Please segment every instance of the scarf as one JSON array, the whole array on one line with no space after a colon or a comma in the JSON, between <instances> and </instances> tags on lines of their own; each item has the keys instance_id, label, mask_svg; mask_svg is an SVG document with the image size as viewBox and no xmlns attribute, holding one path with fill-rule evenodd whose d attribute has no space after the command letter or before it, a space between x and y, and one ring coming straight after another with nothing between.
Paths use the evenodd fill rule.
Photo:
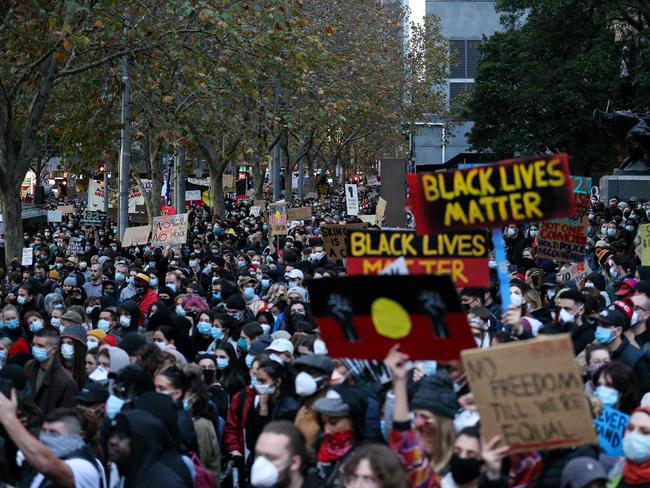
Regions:
<instances>
[{"instance_id":1,"label":"scarf","mask_svg":"<svg viewBox=\"0 0 650 488\"><path fill-rule=\"evenodd\" d=\"M636 464L626 460L623 469L623 478L626 483L632 485L639 485L643 484L646 485L650 479L650 459L638 464Z\"/></svg>"},{"instance_id":2,"label":"scarf","mask_svg":"<svg viewBox=\"0 0 650 488\"><path fill-rule=\"evenodd\" d=\"M326 434L318 452L317 459L319 463L327 463L341 459L346 453L352 449L352 431L350 430L349 430L332 434Z\"/></svg>"},{"instance_id":3,"label":"scarf","mask_svg":"<svg viewBox=\"0 0 650 488\"><path fill-rule=\"evenodd\" d=\"M46 432L41 432L39 438L39 439L57 458L62 459L76 451L84 447L85 444L83 439L78 435L57 435Z\"/></svg>"}]
</instances>

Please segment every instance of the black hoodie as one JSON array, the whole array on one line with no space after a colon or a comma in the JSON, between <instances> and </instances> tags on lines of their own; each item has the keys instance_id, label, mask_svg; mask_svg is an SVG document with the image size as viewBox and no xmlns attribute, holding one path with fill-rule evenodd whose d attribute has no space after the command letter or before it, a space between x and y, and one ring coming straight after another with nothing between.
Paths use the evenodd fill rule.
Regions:
<instances>
[{"instance_id":1,"label":"black hoodie","mask_svg":"<svg viewBox=\"0 0 650 488\"><path fill-rule=\"evenodd\" d=\"M121 429L127 430L130 438L130 449L131 453L127 472L121 473L125 478L124 488L159 488L163 485L167 488L192 488L193 484L189 470L178 454L173 441L167 430L159 419L147 411L134 409L121 413L116 417L115 423L124 425Z\"/></svg>"}]
</instances>

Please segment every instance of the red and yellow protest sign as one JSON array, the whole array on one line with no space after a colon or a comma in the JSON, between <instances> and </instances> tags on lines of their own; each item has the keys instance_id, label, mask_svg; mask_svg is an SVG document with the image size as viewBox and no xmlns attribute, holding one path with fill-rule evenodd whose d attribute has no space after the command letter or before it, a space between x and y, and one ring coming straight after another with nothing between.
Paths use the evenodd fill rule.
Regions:
<instances>
[{"instance_id":1,"label":"red and yellow protest sign","mask_svg":"<svg viewBox=\"0 0 650 488\"><path fill-rule=\"evenodd\" d=\"M520 223L574 215L575 210L569 173L568 157L565 153L521 159L508 160L489 165L460 170L452 170L433 173L407 175L410 194L410 205L415 217L418 235L432 234L442 231L495 227L510 223Z\"/></svg>"},{"instance_id":2,"label":"red and yellow protest sign","mask_svg":"<svg viewBox=\"0 0 650 488\"><path fill-rule=\"evenodd\" d=\"M385 231L371 230L350 230L347 236L347 271L349 275L370 275L377 274L399 257L404 257L410 274L449 275L456 287L489 287L488 248L486 231L469 231L464 233L417 236L414 231L404 230Z\"/></svg>"}]
</instances>

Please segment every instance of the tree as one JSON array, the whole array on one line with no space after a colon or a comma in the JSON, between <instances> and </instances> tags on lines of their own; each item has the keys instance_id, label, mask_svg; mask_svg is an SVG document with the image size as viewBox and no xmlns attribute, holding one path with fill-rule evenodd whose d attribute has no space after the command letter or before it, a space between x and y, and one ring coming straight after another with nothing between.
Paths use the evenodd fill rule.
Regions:
<instances>
[{"instance_id":1,"label":"tree","mask_svg":"<svg viewBox=\"0 0 650 488\"><path fill-rule=\"evenodd\" d=\"M620 2L608 2L606 7L599 2L503 0L500 8L511 10L504 20L504 31L487 38L481 47L482 58L479 62L475 85L467 102L465 116L476 123L468 136L473 149L493 154L495 158L546 152L566 151L570 154L572 170L575 174L590 175L607 170L616 154L615 140L595 127L592 115L595 108L604 109L610 99L613 106L620 106L619 74L620 52L615 39L612 15L606 12Z\"/></svg>"}]
</instances>

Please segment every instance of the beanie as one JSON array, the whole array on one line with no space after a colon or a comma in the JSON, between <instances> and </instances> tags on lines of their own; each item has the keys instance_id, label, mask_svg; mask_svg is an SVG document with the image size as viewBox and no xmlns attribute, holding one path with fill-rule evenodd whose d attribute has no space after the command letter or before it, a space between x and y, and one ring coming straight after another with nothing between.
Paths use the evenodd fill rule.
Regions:
<instances>
[{"instance_id":1,"label":"beanie","mask_svg":"<svg viewBox=\"0 0 650 488\"><path fill-rule=\"evenodd\" d=\"M239 310L245 310L245 303L244 299L240 293L236 293L229 298L226 303L226 308L230 309Z\"/></svg>"},{"instance_id":2,"label":"beanie","mask_svg":"<svg viewBox=\"0 0 650 488\"><path fill-rule=\"evenodd\" d=\"M146 339L138 333L132 332L134 333L129 333L124 336L119 343L118 347L124 350L129 356L133 356L139 348L147 343Z\"/></svg>"},{"instance_id":3,"label":"beanie","mask_svg":"<svg viewBox=\"0 0 650 488\"><path fill-rule=\"evenodd\" d=\"M99 329L93 329L87 333L88 336L92 336L98 339L100 342L103 341L107 334L106 334L102 331Z\"/></svg>"},{"instance_id":4,"label":"beanie","mask_svg":"<svg viewBox=\"0 0 650 488\"><path fill-rule=\"evenodd\" d=\"M65 328L62 334L61 333L61 338L70 338L77 341L81 343L85 346L87 341L87 333L85 329L82 325L78 324L74 324Z\"/></svg>"},{"instance_id":5,"label":"beanie","mask_svg":"<svg viewBox=\"0 0 650 488\"><path fill-rule=\"evenodd\" d=\"M421 409L449 418L453 418L459 407L457 403L452 381L446 373L438 372L435 375L426 377L420 381L421 384L412 398L410 406L412 410Z\"/></svg>"}]
</instances>

